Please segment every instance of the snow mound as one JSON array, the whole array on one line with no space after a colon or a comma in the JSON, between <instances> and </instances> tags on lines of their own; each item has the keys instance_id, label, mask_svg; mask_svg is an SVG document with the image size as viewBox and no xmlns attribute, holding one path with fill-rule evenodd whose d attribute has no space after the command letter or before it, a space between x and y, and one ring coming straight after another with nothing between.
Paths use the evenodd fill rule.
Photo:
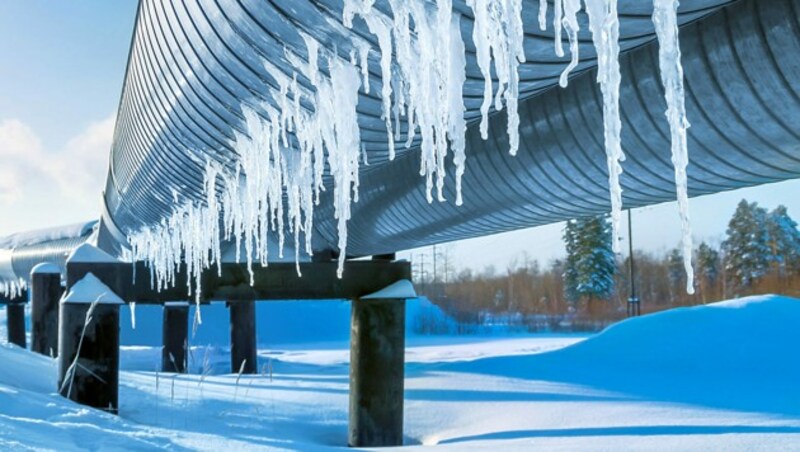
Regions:
<instances>
[{"instance_id":1,"label":"snow mound","mask_svg":"<svg viewBox=\"0 0 800 452\"><path fill-rule=\"evenodd\" d=\"M776 412L781 414L800 415L800 362L797 358L797 345L800 341L800 300L776 295L761 295L688 308L678 308L619 322L593 337L568 347L547 353L522 357L497 357L453 364L449 369L473 373L497 375L513 378L566 382L617 391L643 398L702 405L746 411Z\"/></svg>"},{"instance_id":2,"label":"snow mound","mask_svg":"<svg viewBox=\"0 0 800 452\"><path fill-rule=\"evenodd\" d=\"M125 304L123 300L93 274L88 272L84 277L75 284L61 301L63 303L87 303L110 304L116 304L120 305Z\"/></svg>"},{"instance_id":3,"label":"snow mound","mask_svg":"<svg viewBox=\"0 0 800 452\"><path fill-rule=\"evenodd\" d=\"M68 262L97 263L116 263L118 260L102 250L88 243L84 243L73 250L70 254L67 259Z\"/></svg>"},{"instance_id":4,"label":"snow mound","mask_svg":"<svg viewBox=\"0 0 800 452\"><path fill-rule=\"evenodd\" d=\"M706 373L735 372L770 375L784 374L788 372L800 373L800 361L786 358L793 355L796 344L800 343L800 300L774 295L762 295L730 300L702 306L674 309L623 321L611 326L597 336L558 352L562 358L578 359L584 362L604 363L619 369L637 369L641 371Z\"/></svg>"}]
</instances>

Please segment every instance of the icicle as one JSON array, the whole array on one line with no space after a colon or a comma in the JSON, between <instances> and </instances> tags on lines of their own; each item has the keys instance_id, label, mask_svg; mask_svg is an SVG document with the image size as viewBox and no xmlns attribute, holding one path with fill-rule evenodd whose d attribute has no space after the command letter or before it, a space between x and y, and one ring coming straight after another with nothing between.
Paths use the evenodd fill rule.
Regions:
<instances>
[{"instance_id":1,"label":"icicle","mask_svg":"<svg viewBox=\"0 0 800 452\"><path fill-rule=\"evenodd\" d=\"M466 79L466 62L464 42L461 38L461 15L455 15L450 26L450 42L451 48L450 75L448 93L449 114L448 119L448 134L454 154L453 158L456 171L455 175L456 183L456 206L463 205L462 190L462 177L465 171L466 123L464 116L465 108L462 88Z\"/></svg>"},{"instance_id":2,"label":"icicle","mask_svg":"<svg viewBox=\"0 0 800 452\"><path fill-rule=\"evenodd\" d=\"M619 25L617 13L617 0L587 0L586 7L594 44L598 57L598 71L597 80L600 85L603 96L604 139L609 177L609 188L611 200L612 244L614 253L619 252L619 238L622 204L622 191L619 179L622 169L621 163L624 159L624 154L621 147L621 126L619 106L620 69L618 60L619 54Z\"/></svg>"},{"instance_id":3,"label":"icicle","mask_svg":"<svg viewBox=\"0 0 800 452\"><path fill-rule=\"evenodd\" d=\"M134 331L136 328L136 303L137 302L133 301L128 304L130 312L131 320L131 327Z\"/></svg>"},{"instance_id":4,"label":"icicle","mask_svg":"<svg viewBox=\"0 0 800 452\"><path fill-rule=\"evenodd\" d=\"M581 0L556 0L558 2L563 1L563 18L561 22L568 35L570 46L571 61L561 74L559 81L561 88L567 87L569 74L577 65L579 61L579 50L578 33L580 29L577 19L577 15L581 8Z\"/></svg>"},{"instance_id":5,"label":"icicle","mask_svg":"<svg viewBox=\"0 0 800 452\"><path fill-rule=\"evenodd\" d=\"M358 51L360 59L359 65L361 70L362 79L362 83L365 93L369 94L370 90L369 75L369 63L368 58L369 56L370 46L368 42L359 40L356 44Z\"/></svg>"},{"instance_id":6,"label":"icicle","mask_svg":"<svg viewBox=\"0 0 800 452\"><path fill-rule=\"evenodd\" d=\"M541 31L546 31L546 18L548 6L548 0L539 0L538 24ZM557 3L560 0L556 0Z\"/></svg>"},{"instance_id":7,"label":"icicle","mask_svg":"<svg viewBox=\"0 0 800 452\"><path fill-rule=\"evenodd\" d=\"M687 279L686 291L690 294L694 294L694 274L691 260L693 251L691 228L689 213L687 178L688 152L686 131L690 125L686 117L684 97L683 75L677 18L678 0L654 0L653 20L659 43L659 58L661 79L664 86L667 106L666 116L670 125L672 161L674 165L677 197L681 221L682 241L682 251Z\"/></svg>"},{"instance_id":8,"label":"icicle","mask_svg":"<svg viewBox=\"0 0 800 452\"><path fill-rule=\"evenodd\" d=\"M6 281L0 282L0 294L7 297L12 298L19 298L27 288L27 283L25 279L21 278L16 280Z\"/></svg>"},{"instance_id":9,"label":"icicle","mask_svg":"<svg viewBox=\"0 0 800 452\"><path fill-rule=\"evenodd\" d=\"M371 33L377 36L381 54L382 88L381 92L382 104L382 113L381 117L385 122L387 132L389 155L389 160L394 160L395 156L395 144L392 127L391 113L392 107L392 88L391 84L392 76L392 52L391 27L388 21L385 17L374 14L367 14L365 20Z\"/></svg>"},{"instance_id":10,"label":"icicle","mask_svg":"<svg viewBox=\"0 0 800 452\"><path fill-rule=\"evenodd\" d=\"M518 65L526 61L523 46L524 36L521 15L522 7L521 0L467 0L467 4L473 11L475 18L473 30L473 40L475 44L478 65L484 78L484 98L481 108L482 118L480 128L482 139L488 139L488 116L492 98L491 62L493 57L495 70L498 80L498 89L494 96L495 109L499 111L503 108L502 98L508 110L508 131L511 155L515 155L518 149L519 137L519 125L518 108L519 84Z\"/></svg>"},{"instance_id":11,"label":"icicle","mask_svg":"<svg viewBox=\"0 0 800 452\"><path fill-rule=\"evenodd\" d=\"M562 37L562 22L563 0L554 0L554 15L553 19L554 31L554 46L556 55L560 58L564 56ZM585 0L590 2L596 0Z\"/></svg>"}]
</instances>

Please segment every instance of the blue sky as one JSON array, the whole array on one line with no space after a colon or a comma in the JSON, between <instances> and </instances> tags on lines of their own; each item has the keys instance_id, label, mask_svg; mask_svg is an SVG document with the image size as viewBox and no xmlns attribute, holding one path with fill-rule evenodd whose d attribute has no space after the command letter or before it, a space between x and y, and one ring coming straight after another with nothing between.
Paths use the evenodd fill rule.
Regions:
<instances>
[{"instance_id":1,"label":"blue sky","mask_svg":"<svg viewBox=\"0 0 800 452\"><path fill-rule=\"evenodd\" d=\"M94 219L99 216L101 194L106 174L115 115L122 84L136 9L137 0L1 0L0 5L0 213L0 236L21 231ZM452 257L457 266L479 269L492 264L500 272L523 251L543 262L562 255L561 225L558 224L461 242L452 246ZM796 218L800 218L800 181L792 181L693 199L691 203L695 239L718 242L737 202L744 196L770 208L784 203ZM635 246L657 252L675 247L680 237L677 210L673 203L634 211Z\"/></svg>"},{"instance_id":2,"label":"blue sky","mask_svg":"<svg viewBox=\"0 0 800 452\"><path fill-rule=\"evenodd\" d=\"M0 235L31 229L82 221L98 216L116 110L125 69L137 2L133 0L83 0L61 1L35 0L2 0L0 4L0 183Z\"/></svg>"}]
</instances>

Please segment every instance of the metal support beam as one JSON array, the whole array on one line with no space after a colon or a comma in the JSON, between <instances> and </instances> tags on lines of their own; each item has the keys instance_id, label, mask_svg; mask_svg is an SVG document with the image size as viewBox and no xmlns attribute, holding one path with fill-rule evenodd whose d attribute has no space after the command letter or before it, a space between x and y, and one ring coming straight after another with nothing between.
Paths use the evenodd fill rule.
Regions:
<instances>
[{"instance_id":1,"label":"metal support beam","mask_svg":"<svg viewBox=\"0 0 800 452\"><path fill-rule=\"evenodd\" d=\"M300 263L301 273L305 275L313 275L313 279L299 276L294 263L272 263L267 266L253 265L253 285L246 264L223 263L220 277L216 266L203 271L201 301L220 300L286 300L297 299L308 300L353 299L379 290L401 279L410 279L411 270L408 262L375 261L349 261L344 264L344 279L337 276L337 263L332 261ZM154 291L150 278L150 270L142 263L70 262L67 271L67 287L73 284L88 272L92 272L116 294L127 302L135 301L139 304L160 304L185 298L188 277L185 267L176 272L174 285Z\"/></svg>"},{"instance_id":2,"label":"metal support beam","mask_svg":"<svg viewBox=\"0 0 800 452\"><path fill-rule=\"evenodd\" d=\"M17 345L22 348L26 348L25 319L25 305L21 302L9 303L6 305L7 325L7 335L8 342Z\"/></svg>"},{"instance_id":3,"label":"metal support beam","mask_svg":"<svg viewBox=\"0 0 800 452\"><path fill-rule=\"evenodd\" d=\"M61 283L61 275L56 266L49 264L43 264L35 267L31 274L31 350L46 356L56 357L58 352L59 300L64 292Z\"/></svg>"},{"instance_id":4,"label":"metal support beam","mask_svg":"<svg viewBox=\"0 0 800 452\"><path fill-rule=\"evenodd\" d=\"M94 304L92 299L82 302L62 302L60 308L59 365L59 391L61 395L81 404L100 409L114 414L118 412L119 337L119 304Z\"/></svg>"},{"instance_id":5,"label":"metal support beam","mask_svg":"<svg viewBox=\"0 0 800 452\"><path fill-rule=\"evenodd\" d=\"M348 445L352 447L366 447L399 446L403 444L403 412L405 329L405 299L363 300L357 299L352 302L351 319L350 388Z\"/></svg>"},{"instance_id":6,"label":"metal support beam","mask_svg":"<svg viewBox=\"0 0 800 452\"><path fill-rule=\"evenodd\" d=\"M169 303L164 306L163 313L163 331L162 368L162 372L179 373L187 373L187 359L189 320L189 308L188 303L177 304Z\"/></svg>"},{"instance_id":7,"label":"metal support beam","mask_svg":"<svg viewBox=\"0 0 800 452\"><path fill-rule=\"evenodd\" d=\"M231 361L231 373L256 374L258 366L257 359L256 322L255 302L251 300L245 301L230 301L228 305L230 313Z\"/></svg>"}]
</instances>

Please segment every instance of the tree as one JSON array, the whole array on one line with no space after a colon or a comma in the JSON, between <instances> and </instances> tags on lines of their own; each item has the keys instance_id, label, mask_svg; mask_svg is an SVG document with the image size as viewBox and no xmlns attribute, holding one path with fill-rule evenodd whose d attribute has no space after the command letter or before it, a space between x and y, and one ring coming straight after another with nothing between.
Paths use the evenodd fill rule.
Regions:
<instances>
[{"instance_id":1,"label":"tree","mask_svg":"<svg viewBox=\"0 0 800 452\"><path fill-rule=\"evenodd\" d=\"M784 205L780 205L770 213L767 219L767 225L769 236L769 245L772 252L773 260L777 265L782 276L794 273L800 270L800 232L797 227L797 223L788 215L787 209Z\"/></svg>"},{"instance_id":2,"label":"tree","mask_svg":"<svg viewBox=\"0 0 800 452\"><path fill-rule=\"evenodd\" d=\"M566 260L559 264L563 269L564 288L565 296L569 301L575 303L580 298L580 294L577 289L579 283L578 270L579 253L580 247L578 238L579 232L578 220L568 220L565 226L563 238L567 255Z\"/></svg>"},{"instance_id":3,"label":"tree","mask_svg":"<svg viewBox=\"0 0 800 452\"><path fill-rule=\"evenodd\" d=\"M685 273L682 252L677 248L673 248L667 256L668 275L669 283L670 283L669 290L672 304L676 302L677 294L680 293L681 287L685 287Z\"/></svg>"},{"instance_id":4,"label":"tree","mask_svg":"<svg viewBox=\"0 0 800 452\"><path fill-rule=\"evenodd\" d=\"M719 252L705 242L702 242L699 246L696 253L696 268L698 280L703 301L706 301L711 288L715 286L719 276L719 263L720 259Z\"/></svg>"},{"instance_id":5,"label":"tree","mask_svg":"<svg viewBox=\"0 0 800 452\"><path fill-rule=\"evenodd\" d=\"M750 287L767 273L772 257L772 250L769 243L770 239L769 229L767 223L767 210L760 207L755 202L749 203L744 199L739 203L726 231L727 237L723 244L723 248L725 252L725 267L732 284L739 289Z\"/></svg>"},{"instance_id":6,"label":"tree","mask_svg":"<svg viewBox=\"0 0 800 452\"><path fill-rule=\"evenodd\" d=\"M612 250L612 240L611 227L606 215L601 217L585 218L568 221L565 227L564 234L567 256L564 266L564 276L565 290L570 300L576 301L582 297L587 297L590 311L593 298L607 299L614 291L614 276L616 269L616 260Z\"/></svg>"}]
</instances>

